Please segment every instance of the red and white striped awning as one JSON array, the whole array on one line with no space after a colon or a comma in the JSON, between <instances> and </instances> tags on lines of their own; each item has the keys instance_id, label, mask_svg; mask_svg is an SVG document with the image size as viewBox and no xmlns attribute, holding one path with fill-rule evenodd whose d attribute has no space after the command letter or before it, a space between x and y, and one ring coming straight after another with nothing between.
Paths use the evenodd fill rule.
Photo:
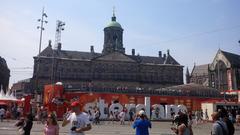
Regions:
<instances>
[{"instance_id":1,"label":"red and white striped awning","mask_svg":"<svg viewBox=\"0 0 240 135\"><path fill-rule=\"evenodd\" d=\"M224 91L226 95L227 94L230 95L238 95L238 94L240 91L240 90L226 90L221 92L221 94L224 94Z\"/></svg>"}]
</instances>

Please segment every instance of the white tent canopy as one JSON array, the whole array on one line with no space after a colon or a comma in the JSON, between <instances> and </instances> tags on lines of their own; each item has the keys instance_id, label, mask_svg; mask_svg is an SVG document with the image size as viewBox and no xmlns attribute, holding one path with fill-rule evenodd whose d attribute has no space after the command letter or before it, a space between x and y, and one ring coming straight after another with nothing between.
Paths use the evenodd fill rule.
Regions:
<instances>
[{"instance_id":1,"label":"white tent canopy","mask_svg":"<svg viewBox=\"0 0 240 135\"><path fill-rule=\"evenodd\" d=\"M1 90L0 95L0 100L17 100L13 93L12 93L9 91L7 91L6 95L3 90Z\"/></svg>"}]
</instances>

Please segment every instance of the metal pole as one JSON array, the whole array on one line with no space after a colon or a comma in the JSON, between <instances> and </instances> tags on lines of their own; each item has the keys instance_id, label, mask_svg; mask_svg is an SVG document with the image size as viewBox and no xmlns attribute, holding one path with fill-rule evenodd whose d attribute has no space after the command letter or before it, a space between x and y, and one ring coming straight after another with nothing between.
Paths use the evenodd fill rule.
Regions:
<instances>
[{"instance_id":1,"label":"metal pole","mask_svg":"<svg viewBox=\"0 0 240 135\"><path fill-rule=\"evenodd\" d=\"M43 24L44 20L43 22L44 11L44 7L43 7L41 19L40 33L40 37L39 48L39 54L40 56L41 51L42 35L42 32L44 28L43 29ZM39 56L38 56L38 57L39 57Z\"/></svg>"},{"instance_id":2,"label":"metal pole","mask_svg":"<svg viewBox=\"0 0 240 135\"><path fill-rule=\"evenodd\" d=\"M55 60L54 62L55 53L54 55L54 49L52 49L52 56L53 54L52 59L52 72L51 83L54 84L55 80L55 73L54 68L54 64Z\"/></svg>"},{"instance_id":3,"label":"metal pole","mask_svg":"<svg viewBox=\"0 0 240 135\"><path fill-rule=\"evenodd\" d=\"M40 22L40 26L37 26L37 29L40 29L40 34L39 49L38 56L36 61L35 61L37 65L36 72L35 71L36 77L36 89L38 89L38 76L40 75L38 75L40 64L39 62L40 58L41 49L42 39L42 33L44 29L43 24L43 23L47 23L47 21L43 19L45 18L43 17L47 18L47 14L44 12L44 8L43 6L41 17L41 19L38 19L38 22Z\"/></svg>"},{"instance_id":4,"label":"metal pole","mask_svg":"<svg viewBox=\"0 0 240 135\"><path fill-rule=\"evenodd\" d=\"M217 62L218 68L217 66L218 70L218 88L220 91L220 74L219 69L220 71L219 66L219 60L217 60Z\"/></svg>"}]
</instances>

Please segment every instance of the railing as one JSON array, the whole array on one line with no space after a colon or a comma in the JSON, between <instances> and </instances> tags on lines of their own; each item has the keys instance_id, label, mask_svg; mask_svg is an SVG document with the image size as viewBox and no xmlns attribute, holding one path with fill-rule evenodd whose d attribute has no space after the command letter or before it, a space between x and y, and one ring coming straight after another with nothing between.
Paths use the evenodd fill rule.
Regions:
<instances>
[{"instance_id":1,"label":"railing","mask_svg":"<svg viewBox=\"0 0 240 135\"><path fill-rule=\"evenodd\" d=\"M75 87L69 88L65 87L65 92L90 92L95 93L93 92L100 93L117 93L126 94L145 95L152 95L171 96L189 96L193 97L212 98L223 98L223 95L220 94L220 92L214 91L215 92L208 90L210 91L202 90L204 91L199 90L191 91L187 91L168 89L164 88L159 90L147 89L148 90L141 88L135 88L137 89L122 87L124 88L106 87ZM236 96L231 95L227 95L226 94L227 98L232 98Z\"/></svg>"}]
</instances>

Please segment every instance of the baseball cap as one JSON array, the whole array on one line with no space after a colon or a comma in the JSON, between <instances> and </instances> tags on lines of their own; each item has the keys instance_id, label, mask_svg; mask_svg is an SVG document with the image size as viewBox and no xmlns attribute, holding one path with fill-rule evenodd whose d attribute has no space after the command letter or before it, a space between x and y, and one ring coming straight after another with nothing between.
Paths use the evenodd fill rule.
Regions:
<instances>
[{"instance_id":1,"label":"baseball cap","mask_svg":"<svg viewBox=\"0 0 240 135\"><path fill-rule=\"evenodd\" d=\"M139 115L145 115L145 111L141 110L139 111Z\"/></svg>"},{"instance_id":2,"label":"baseball cap","mask_svg":"<svg viewBox=\"0 0 240 135\"><path fill-rule=\"evenodd\" d=\"M75 101L71 103L71 107L76 107L80 106L80 103L77 101Z\"/></svg>"}]
</instances>

